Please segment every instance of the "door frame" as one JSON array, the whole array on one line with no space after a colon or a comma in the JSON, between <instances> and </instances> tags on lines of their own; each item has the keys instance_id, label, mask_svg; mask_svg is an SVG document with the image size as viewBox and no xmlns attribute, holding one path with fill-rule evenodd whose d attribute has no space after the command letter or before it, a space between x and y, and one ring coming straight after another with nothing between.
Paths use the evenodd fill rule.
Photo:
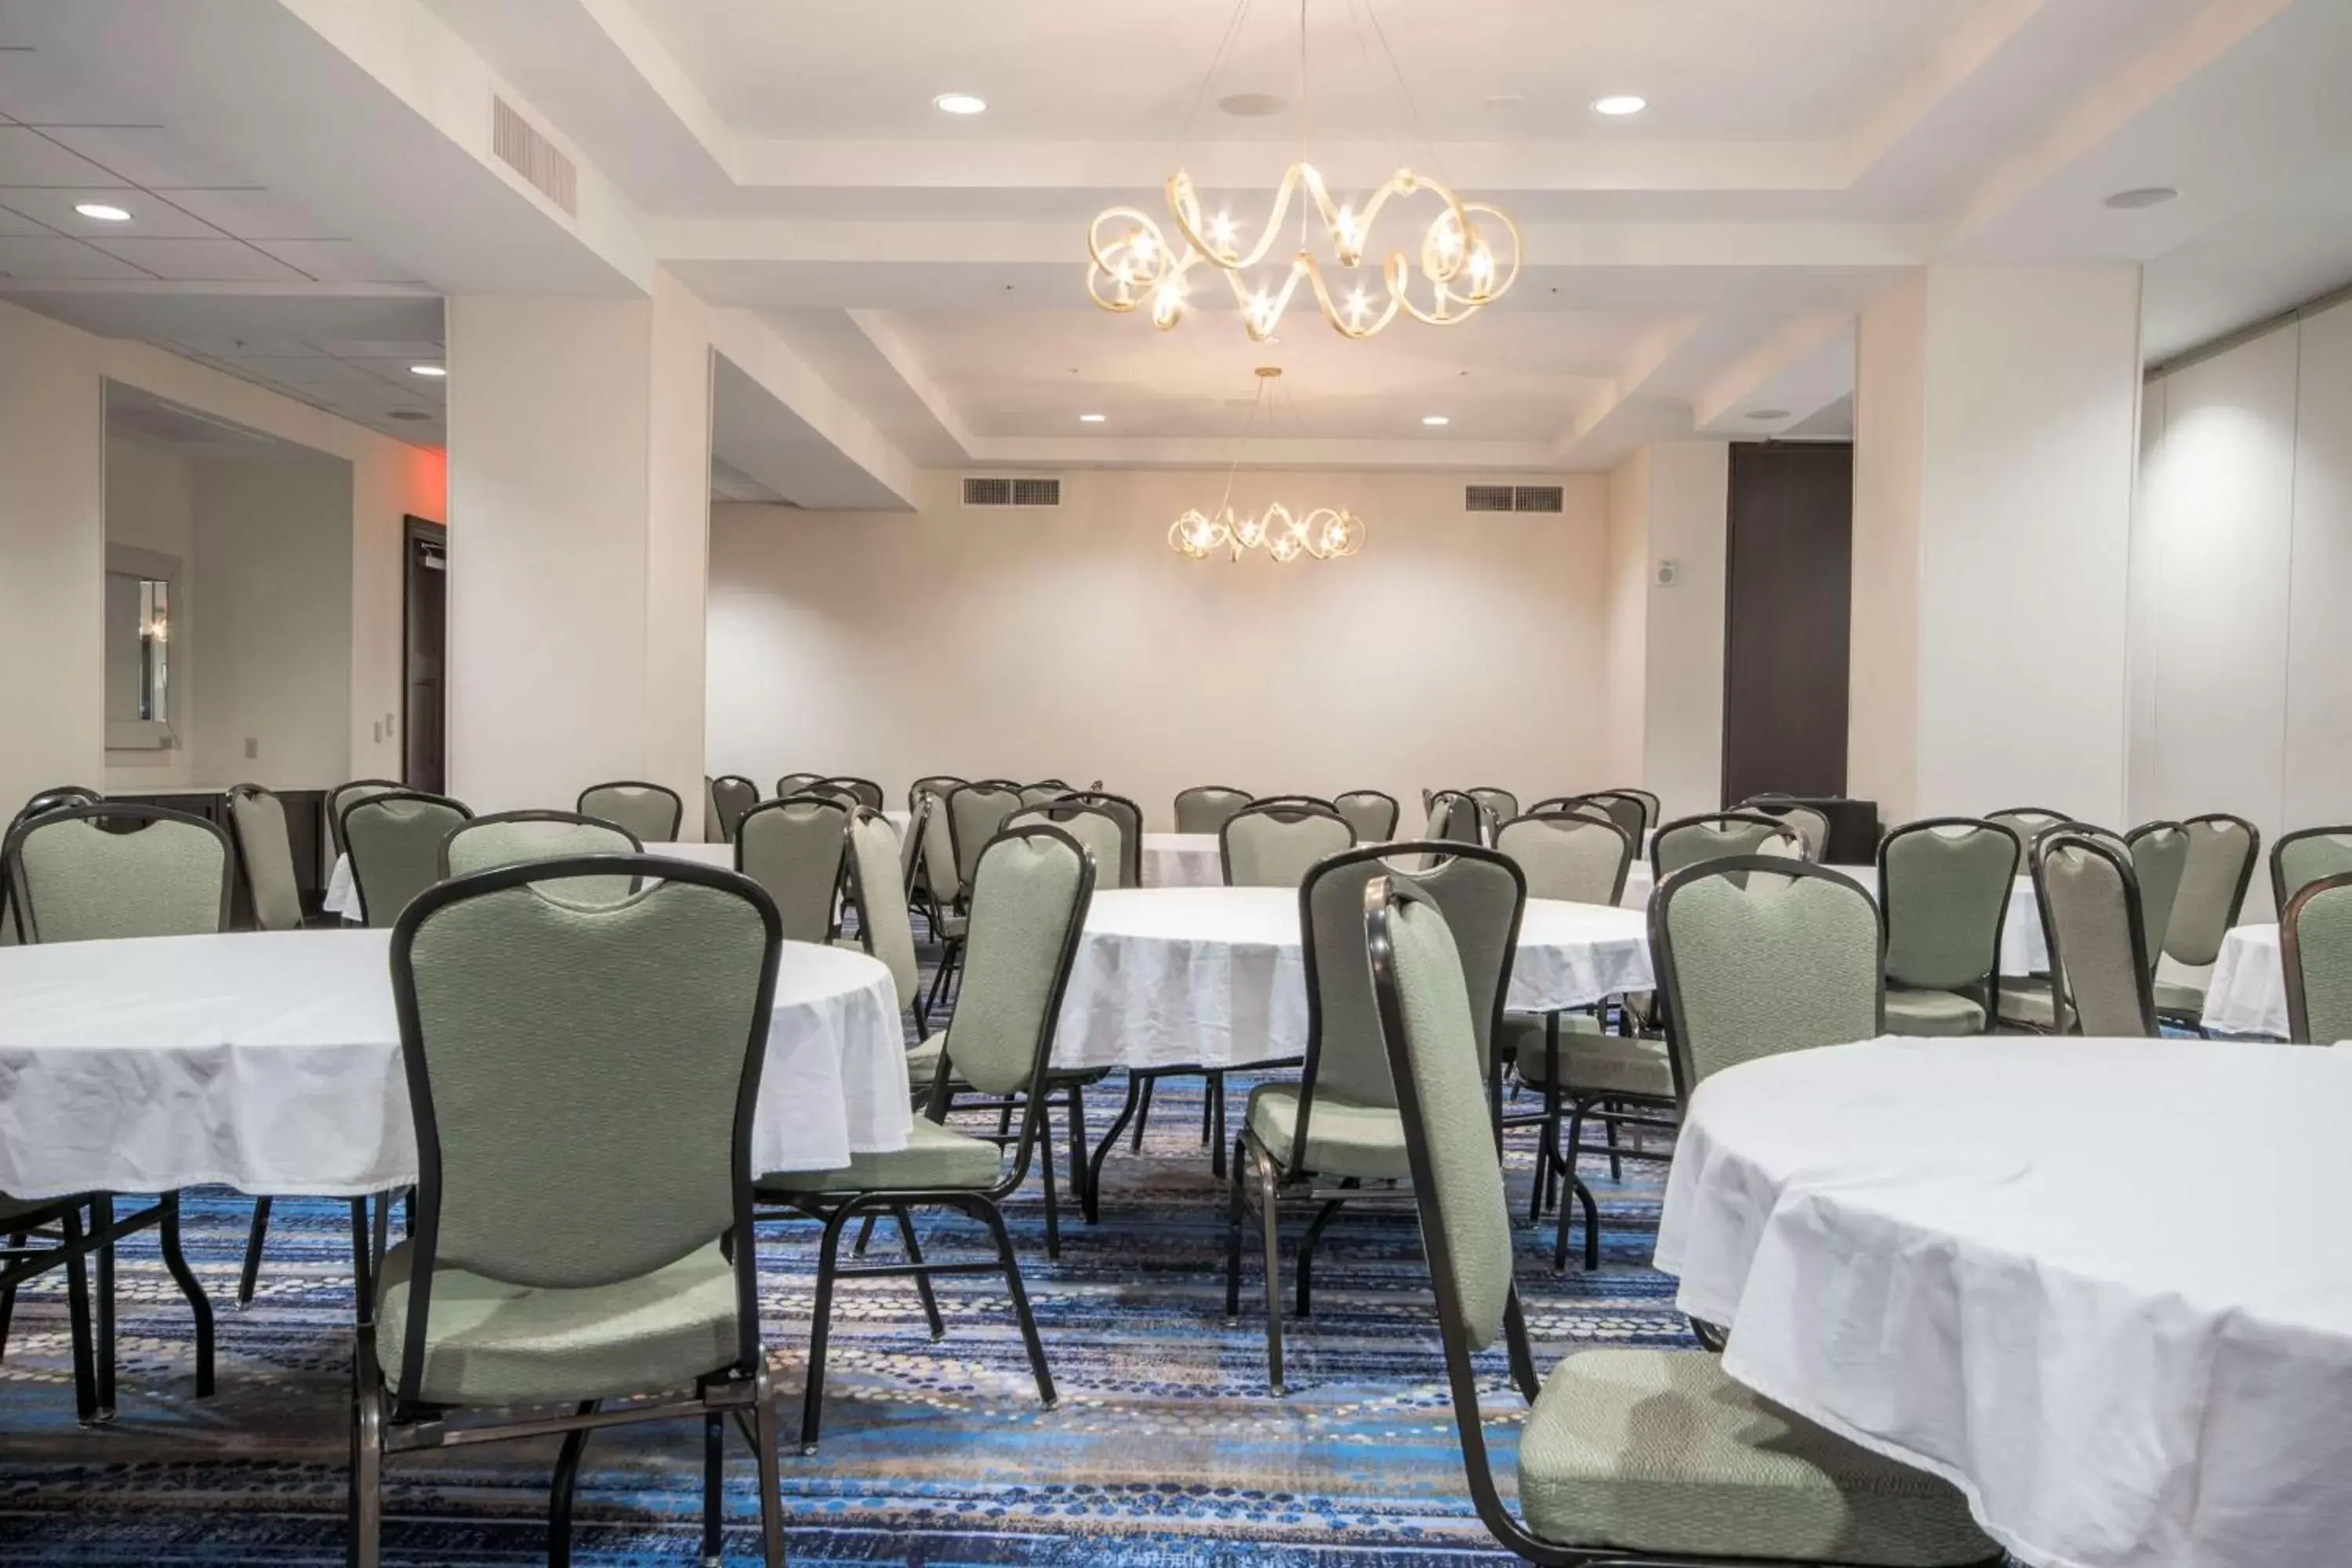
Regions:
<instances>
[{"instance_id":1,"label":"door frame","mask_svg":"<svg viewBox=\"0 0 2352 1568\"><path fill-rule=\"evenodd\" d=\"M409 745L413 726L411 705L411 627L413 624L412 579L416 544L423 542L440 550L446 566L447 555L446 524L415 514L404 514L402 551L402 609L400 683L400 776L404 784L414 782L409 779ZM446 626L445 620L445 677L442 687L445 784L446 772L447 702Z\"/></svg>"}]
</instances>

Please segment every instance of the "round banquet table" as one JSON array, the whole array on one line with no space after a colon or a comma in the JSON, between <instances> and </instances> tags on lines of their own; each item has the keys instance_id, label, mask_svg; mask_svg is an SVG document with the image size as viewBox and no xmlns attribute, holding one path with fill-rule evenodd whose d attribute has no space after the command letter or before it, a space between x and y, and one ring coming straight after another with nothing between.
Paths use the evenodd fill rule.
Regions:
<instances>
[{"instance_id":1,"label":"round banquet table","mask_svg":"<svg viewBox=\"0 0 2352 1568\"><path fill-rule=\"evenodd\" d=\"M1684 1119L1656 1249L1657 1267L1679 1277L1679 1306L1730 1330L1724 1370L1754 1390L1873 1448L1954 1481L1987 1531L2024 1562L2075 1568L2270 1568L2345 1563L2352 1534L2352 1054L2194 1040L1990 1039L1882 1041L1802 1052L1734 1067L1702 1085ZM2215 1136L2214 1107L2242 1131L2226 1163L2197 1162Z\"/></svg>"},{"instance_id":2,"label":"round banquet table","mask_svg":"<svg viewBox=\"0 0 2352 1568\"><path fill-rule=\"evenodd\" d=\"M1141 836L1140 853L1142 885L1147 888L1219 887L1223 881L1221 845L1219 835L1146 832Z\"/></svg>"},{"instance_id":3,"label":"round banquet table","mask_svg":"<svg viewBox=\"0 0 2352 1568\"><path fill-rule=\"evenodd\" d=\"M1189 1067L1214 1070L1302 1055L1307 1037L1307 1002L1297 890L1287 888L1215 888L1117 889L1095 894L1072 967L1057 1029L1055 1063L1067 1068ZM1529 900L1523 919L1508 996L1510 1008L1533 1011L1583 1006L1654 984L1643 918L1637 910Z\"/></svg>"},{"instance_id":4,"label":"round banquet table","mask_svg":"<svg viewBox=\"0 0 2352 1568\"><path fill-rule=\"evenodd\" d=\"M337 857L322 901L324 911L357 925L364 919L347 854ZM644 852L728 868L734 867L734 851L732 844L656 842L643 845Z\"/></svg>"},{"instance_id":5,"label":"round banquet table","mask_svg":"<svg viewBox=\"0 0 2352 1568\"><path fill-rule=\"evenodd\" d=\"M2284 1040L2290 1033L2279 926L2274 923L2234 927L2226 933L2209 981L2201 1020L2204 1029L2220 1035L2264 1037Z\"/></svg>"},{"instance_id":6,"label":"round banquet table","mask_svg":"<svg viewBox=\"0 0 2352 1568\"><path fill-rule=\"evenodd\" d=\"M144 1193L219 1183L257 1194L362 1195L415 1182L416 1153L390 977L390 931L341 930L128 940L0 948L0 1191L28 1198L95 1191ZM754 1130L753 1156L760 1171L837 1169L856 1152L891 1152L906 1147L911 1121L902 1028L888 970L860 952L787 942L780 965Z\"/></svg>"}]
</instances>

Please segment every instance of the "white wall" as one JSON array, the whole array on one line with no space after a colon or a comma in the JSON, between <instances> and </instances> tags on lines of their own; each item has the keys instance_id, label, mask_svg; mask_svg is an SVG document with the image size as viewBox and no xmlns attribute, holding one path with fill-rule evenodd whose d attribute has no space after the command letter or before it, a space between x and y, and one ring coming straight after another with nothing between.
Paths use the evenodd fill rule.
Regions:
<instances>
[{"instance_id":1,"label":"white wall","mask_svg":"<svg viewBox=\"0 0 2352 1568\"><path fill-rule=\"evenodd\" d=\"M2136 820L2227 811L2253 820L2268 842L2285 829L2352 820L2352 631L2342 608L2352 597L2352 307L2338 307L2150 382L2140 503L2135 515L2134 717L2130 809ZM2267 908L2267 894L2258 886L2249 904Z\"/></svg>"},{"instance_id":2,"label":"white wall","mask_svg":"<svg viewBox=\"0 0 2352 1568\"><path fill-rule=\"evenodd\" d=\"M1458 477L1245 474L1235 487L1237 507L1351 505L1368 520L1370 539L1360 556L1336 563L1186 562L1168 549L1164 533L1179 511L1217 500L1223 474L1084 472L1066 475L1058 511L962 510L955 474L926 474L916 513L812 513L774 507L719 506L712 512L708 724L710 767L771 784L782 772L806 769L872 775L895 795L924 773L1105 780L1164 826L1178 788L1214 781L1267 793L1379 787L1412 803L1424 786L1499 784L1534 797L1612 783L1604 752L1604 482L1567 475L1564 515L1465 515Z\"/></svg>"},{"instance_id":3,"label":"white wall","mask_svg":"<svg viewBox=\"0 0 2352 1568\"><path fill-rule=\"evenodd\" d=\"M1638 784L1658 794L1665 818L1715 810L1721 805L1729 444L1714 440L1658 443L1634 451L1609 477L1607 484L1605 752L1612 784ZM1674 562L1674 582L1659 583L1659 568Z\"/></svg>"},{"instance_id":4,"label":"white wall","mask_svg":"<svg viewBox=\"0 0 2352 1568\"><path fill-rule=\"evenodd\" d=\"M124 794L196 784L193 749L200 679L194 650L194 633L202 621L195 577L194 487L194 464L168 447L110 432L104 441L104 530L106 542L157 552L181 563L171 605L166 707L179 744L170 749L106 752L104 778L96 787ZM104 649L109 661L123 657L124 649L110 643Z\"/></svg>"}]
</instances>

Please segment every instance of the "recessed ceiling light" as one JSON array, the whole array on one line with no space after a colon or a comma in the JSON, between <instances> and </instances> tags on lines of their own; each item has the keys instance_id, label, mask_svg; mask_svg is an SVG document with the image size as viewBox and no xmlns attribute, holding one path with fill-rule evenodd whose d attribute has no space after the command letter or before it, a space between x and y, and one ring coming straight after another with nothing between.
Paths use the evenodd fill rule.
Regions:
<instances>
[{"instance_id":1,"label":"recessed ceiling light","mask_svg":"<svg viewBox=\"0 0 2352 1568\"><path fill-rule=\"evenodd\" d=\"M1106 422L1107 416L1099 413L1084 413L1078 416L1080 422L1089 424L1100 424Z\"/></svg>"},{"instance_id":2,"label":"recessed ceiling light","mask_svg":"<svg viewBox=\"0 0 2352 1568\"><path fill-rule=\"evenodd\" d=\"M425 363L418 363L409 366L411 374L418 376L431 378L445 378L447 374L445 366L439 364Z\"/></svg>"},{"instance_id":3,"label":"recessed ceiling light","mask_svg":"<svg viewBox=\"0 0 2352 1568\"><path fill-rule=\"evenodd\" d=\"M1244 118L1265 118L1280 114L1287 106L1286 100L1277 95L1265 92L1244 92L1225 96L1218 100L1219 108L1227 114Z\"/></svg>"},{"instance_id":4,"label":"recessed ceiling light","mask_svg":"<svg viewBox=\"0 0 2352 1568\"><path fill-rule=\"evenodd\" d=\"M976 115L984 111L988 106L983 100L974 95L961 92L948 92L938 96L934 100L935 107L943 112L962 116Z\"/></svg>"},{"instance_id":5,"label":"recessed ceiling light","mask_svg":"<svg viewBox=\"0 0 2352 1568\"><path fill-rule=\"evenodd\" d=\"M1424 426L1435 427L1449 426L1451 417L1444 415L1432 414L1423 416L1422 422Z\"/></svg>"},{"instance_id":6,"label":"recessed ceiling light","mask_svg":"<svg viewBox=\"0 0 2352 1568\"><path fill-rule=\"evenodd\" d=\"M2176 188L2162 186L2149 186L2131 189L2116 193L2105 198L2105 205L2112 209L2135 210L2160 205L2177 199L2179 194Z\"/></svg>"},{"instance_id":7,"label":"recessed ceiling light","mask_svg":"<svg viewBox=\"0 0 2352 1568\"><path fill-rule=\"evenodd\" d=\"M1773 421L1788 418L1790 411L1783 409L1768 407L1750 410L1746 416L1748 419L1759 421Z\"/></svg>"},{"instance_id":8,"label":"recessed ceiling light","mask_svg":"<svg viewBox=\"0 0 2352 1568\"><path fill-rule=\"evenodd\" d=\"M78 204L74 210L80 216L96 220L109 222L126 222L131 220L132 215L127 209L109 204L92 202Z\"/></svg>"},{"instance_id":9,"label":"recessed ceiling light","mask_svg":"<svg viewBox=\"0 0 2352 1568\"><path fill-rule=\"evenodd\" d=\"M1594 110L1602 115L1622 117L1639 113L1647 107L1646 99L1633 95L1613 95L1600 99L1591 105Z\"/></svg>"},{"instance_id":10,"label":"recessed ceiling light","mask_svg":"<svg viewBox=\"0 0 2352 1568\"><path fill-rule=\"evenodd\" d=\"M411 409L398 409L390 411L389 417L398 420L415 422L427 421L433 416L425 411Z\"/></svg>"}]
</instances>

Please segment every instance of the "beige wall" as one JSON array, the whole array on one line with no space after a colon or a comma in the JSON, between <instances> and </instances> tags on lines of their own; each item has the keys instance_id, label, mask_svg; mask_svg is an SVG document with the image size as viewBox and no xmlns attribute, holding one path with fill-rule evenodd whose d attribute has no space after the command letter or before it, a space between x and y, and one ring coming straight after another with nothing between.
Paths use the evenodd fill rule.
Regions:
<instances>
[{"instance_id":1,"label":"beige wall","mask_svg":"<svg viewBox=\"0 0 2352 1568\"><path fill-rule=\"evenodd\" d=\"M1713 810L1721 803L1728 445L1720 441L1656 443L1632 453L1608 479L1606 750L1612 783L1642 784L1658 795L1666 818ZM1674 582L1659 583L1660 566L1674 562Z\"/></svg>"},{"instance_id":2,"label":"beige wall","mask_svg":"<svg viewBox=\"0 0 2352 1568\"><path fill-rule=\"evenodd\" d=\"M194 465L176 451L133 437L109 433L104 445L104 530L106 542L161 552L181 563L171 607L167 701L178 746L153 751L108 750L101 788L113 793L189 785L197 782L193 744L201 680L194 644L202 618L196 578L194 516ZM122 658L125 650L110 644L104 650L109 660Z\"/></svg>"},{"instance_id":3,"label":"beige wall","mask_svg":"<svg viewBox=\"0 0 2352 1568\"><path fill-rule=\"evenodd\" d=\"M1856 399L1850 626L1848 794L1878 803L1883 821L1893 825L1916 816L1918 695L1916 622L1920 570L1921 446L1924 426L1927 274L1923 271L1874 300L1861 315L1857 333L1857 384L1867 392Z\"/></svg>"},{"instance_id":4,"label":"beige wall","mask_svg":"<svg viewBox=\"0 0 2352 1568\"><path fill-rule=\"evenodd\" d=\"M1104 779L1164 826L1177 788L1216 781L1266 793L1378 787L1412 802L1423 786L1504 784L1526 798L1617 782L1606 759L1604 481L1567 475L1565 515L1465 516L1459 477L1248 474L1234 488L1237 506L1352 504L1370 525L1363 552L1339 563L1184 562L1163 542L1173 517L1219 496L1223 474L1084 472L1066 475L1058 511L963 510L954 474L926 474L916 513L816 514L771 507L719 506L712 513L709 696L709 766L768 784L799 768L868 774L895 795L923 773Z\"/></svg>"}]
</instances>

